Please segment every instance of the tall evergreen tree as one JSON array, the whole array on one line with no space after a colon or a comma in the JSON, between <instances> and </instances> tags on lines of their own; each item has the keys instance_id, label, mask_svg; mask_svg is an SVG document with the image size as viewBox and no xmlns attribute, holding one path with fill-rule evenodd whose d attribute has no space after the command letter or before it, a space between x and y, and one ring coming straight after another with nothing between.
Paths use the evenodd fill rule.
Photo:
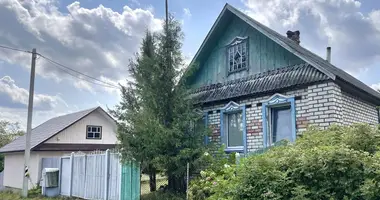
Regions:
<instances>
[{"instance_id":1,"label":"tall evergreen tree","mask_svg":"<svg viewBox=\"0 0 380 200\"><path fill-rule=\"evenodd\" d=\"M183 36L179 22L175 20L171 17L164 26L162 31L154 36L148 31L143 40L141 49L135 60L130 62L129 67L133 81L127 86L122 86L122 100L113 112L120 122L118 132L123 157L127 159L134 158L141 162L144 169L155 177L156 170L165 172L168 178L168 187L172 190L182 192L186 189L185 179L187 162L190 164L193 171L195 162L200 156L204 150L203 137L206 133L205 129L198 129L194 128L194 122L199 121L201 117L198 113L194 112L193 102L188 95L186 86L182 82L178 82L183 64L181 49Z\"/></svg>"}]
</instances>

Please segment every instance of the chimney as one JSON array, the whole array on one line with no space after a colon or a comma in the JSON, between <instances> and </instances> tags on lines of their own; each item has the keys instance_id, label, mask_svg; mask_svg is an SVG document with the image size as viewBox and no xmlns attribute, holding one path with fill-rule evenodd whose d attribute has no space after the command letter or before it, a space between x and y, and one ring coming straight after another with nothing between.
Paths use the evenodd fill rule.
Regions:
<instances>
[{"instance_id":1,"label":"chimney","mask_svg":"<svg viewBox=\"0 0 380 200\"><path fill-rule=\"evenodd\" d=\"M331 47L327 47L326 52L326 58L327 62L331 63Z\"/></svg>"},{"instance_id":2,"label":"chimney","mask_svg":"<svg viewBox=\"0 0 380 200\"><path fill-rule=\"evenodd\" d=\"M293 31L288 30L286 33L287 37L288 38L294 41L298 44L300 44L300 31L298 30L293 32Z\"/></svg>"}]
</instances>

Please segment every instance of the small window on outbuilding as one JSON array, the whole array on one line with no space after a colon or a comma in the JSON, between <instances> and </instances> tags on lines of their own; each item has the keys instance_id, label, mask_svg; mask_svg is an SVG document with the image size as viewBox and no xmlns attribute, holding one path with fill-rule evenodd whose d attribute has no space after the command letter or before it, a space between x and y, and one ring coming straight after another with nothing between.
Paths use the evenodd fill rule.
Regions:
<instances>
[{"instance_id":1,"label":"small window on outbuilding","mask_svg":"<svg viewBox=\"0 0 380 200\"><path fill-rule=\"evenodd\" d=\"M248 38L237 37L227 46L228 66L228 74L248 69Z\"/></svg>"},{"instance_id":2,"label":"small window on outbuilding","mask_svg":"<svg viewBox=\"0 0 380 200\"><path fill-rule=\"evenodd\" d=\"M86 135L86 139L101 139L102 135L102 127L100 126L88 125L87 128Z\"/></svg>"}]
</instances>

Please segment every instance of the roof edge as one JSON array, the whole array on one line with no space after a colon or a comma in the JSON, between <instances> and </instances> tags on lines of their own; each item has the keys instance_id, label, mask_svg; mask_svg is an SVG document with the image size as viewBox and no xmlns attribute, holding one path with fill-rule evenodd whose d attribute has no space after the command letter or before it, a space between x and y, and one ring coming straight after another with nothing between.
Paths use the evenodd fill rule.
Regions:
<instances>
[{"instance_id":1,"label":"roof edge","mask_svg":"<svg viewBox=\"0 0 380 200\"><path fill-rule=\"evenodd\" d=\"M312 65L319 70L328 76L335 81L336 75L328 70L321 66L317 63L307 58L298 52L287 44L281 41L275 36L269 33L257 25L266 26L246 15L246 14L232 6L228 4L226 4L226 9L227 9L241 19L267 37L281 46L287 50L300 58L306 62L310 63Z\"/></svg>"},{"instance_id":2,"label":"roof edge","mask_svg":"<svg viewBox=\"0 0 380 200\"><path fill-rule=\"evenodd\" d=\"M86 117L95 111L99 109L99 108L105 112L99 105L98 107L96 107L91 110L85 115L76 120L65 127L59 131L55 133L46 139L41 142L37 144L32 147L31 146L31 150L33 150L37 148L39 146L44 143L48 140L65 130L82 119Z\"/></svg>"}]
</instances>

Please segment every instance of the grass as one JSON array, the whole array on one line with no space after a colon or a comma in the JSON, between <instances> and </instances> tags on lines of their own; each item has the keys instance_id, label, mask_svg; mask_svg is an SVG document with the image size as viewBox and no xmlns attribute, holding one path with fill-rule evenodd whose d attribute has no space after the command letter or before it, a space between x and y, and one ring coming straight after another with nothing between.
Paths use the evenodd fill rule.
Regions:
<instances>
[{"instance_id":1,"label":"grass","mask_svg":"<svg viewBox=\"0 0 380 200\"><path fill-rule=\"evenodd\" d=\"M76 199L65 197L49 198L41 196L37 196L37 195L26 198L21 197L21 195L17 193L14 193L10 191L3 191L5 192L0 192L0 199L3 200L78 200L80 199Z\"/></svg>"},{"instance_id":2,"label":"grass","mask_svg":"<svg viewBox=\"0 0 380 200\"><path fill-rule=\"evenodd\" d=\"M151 193L150 191L149 180L149 176L143 174L141 178L141 195L145 195ZM165 176L157 175L156 180L156 190L159 190L160 186L163 186L168 184L167 178Z\"/></svg>"},{"instance_id":3,"label":"grass","mask_svg":"<svg viewBox=\"0 0 380 200\"><path fill-rule=\"evenodd\" d=\"M171 193L166 193L158 191L157 192L149 193L150 194L145 194L141 196L141 200L184 200L186 199L184 195L173 194Z\"/></svg>"}]
</instances>

